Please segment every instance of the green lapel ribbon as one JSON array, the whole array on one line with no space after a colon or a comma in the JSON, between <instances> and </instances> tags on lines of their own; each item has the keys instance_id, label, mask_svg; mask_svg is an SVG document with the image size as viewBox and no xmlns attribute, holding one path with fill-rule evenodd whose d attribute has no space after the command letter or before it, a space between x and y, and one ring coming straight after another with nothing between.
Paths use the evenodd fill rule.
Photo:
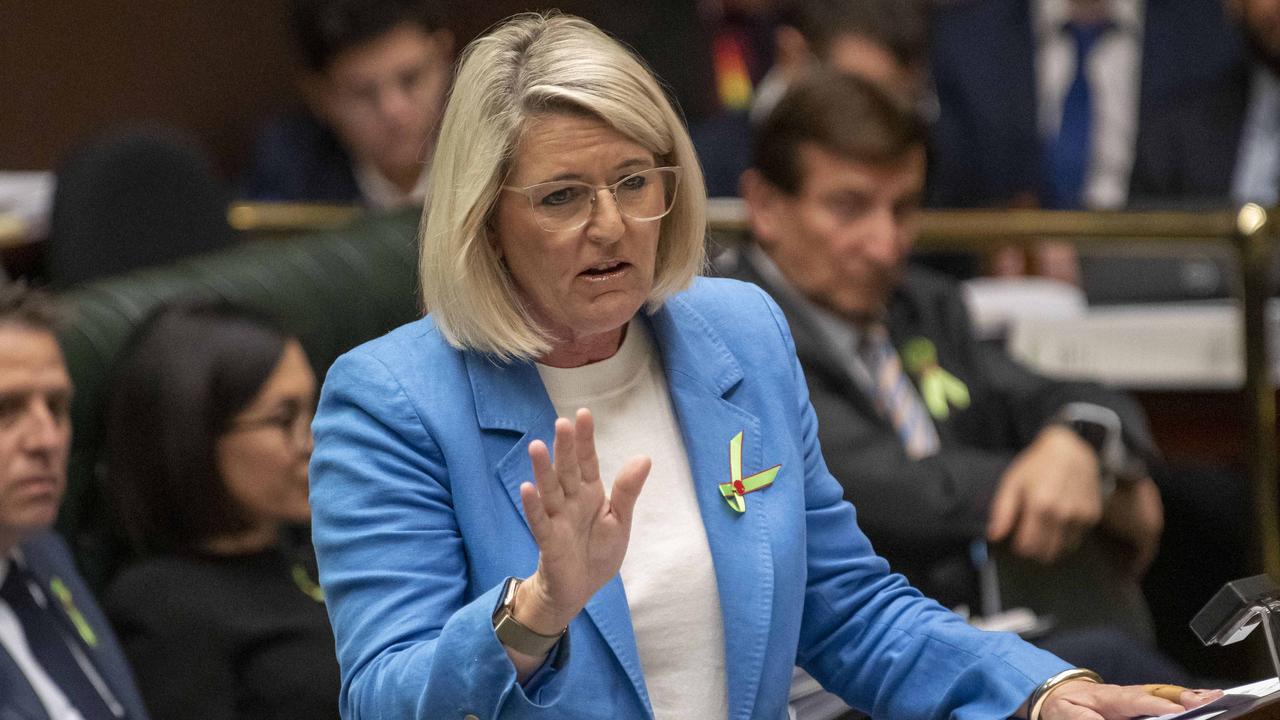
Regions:
<instances>
[{"instance_id":1,"label":"green lapel ribbon","mask_svg":"<svg viewBox=\"0 0 1280 720\"><path fill-rule=\"evenodd\" d=\"M746 509L744 495L770 486L773 482L780 469L781 465L777 465L747 477L742 477L741 460L741 453L743 437L743 432L739 431L730 441L730 472L731 478L729 482L719 484L719 489L729 506L739 513L744 513Z\"/></svg>"},{"instance_id":2,"label":"green lapel ribbon","mask_svg":"<svg viewBox=\"0 0 1280 720\"><path fill-rule=\"evenodd\" d=\"M96 648L98 644L97 635L74 602L70 591L62 579L55 576L50 580L50 589L53 595L59 600L65 613L69 618L86 645L92 648Z\"/></svg>"},{"instance_id":3,"label":"green lapel ribbon","mask_svg":"<svg viewBox=\"0 0 1280 720\"><path fill-rule=\"evenodd\" d=\"M938 365L936 346L926 338L911 338L905 345L902 354L905 367L910 374L916 377L922 398L932 417L937 420L947 420L951 407L962 410L968 407L971 401L969 390L964 382Z\"/></svg>"},{"instance_id":4,"label":"green lapel ribbon","mask_svg":"<svg viewBox=\"0 0 1280 720\"><path fill-rule=\"evenodd\" d=\"M306 568L300 563L294 563L291 569L292 578L295 584L302 593L317 603L325 603L325 596L323 590L310 576Z\"/></svg>"}]
</instances>

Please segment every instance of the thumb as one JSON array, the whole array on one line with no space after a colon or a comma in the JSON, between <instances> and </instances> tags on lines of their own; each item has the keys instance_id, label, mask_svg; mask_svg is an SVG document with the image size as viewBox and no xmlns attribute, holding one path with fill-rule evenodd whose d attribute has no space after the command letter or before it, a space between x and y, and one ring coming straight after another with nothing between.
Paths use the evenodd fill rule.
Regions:
<instances>
[{"instance_id":1,"label":"thumb","mask_svg":"<svg viewBox=\"0 0 1280 720\"><path fill-rule=\"evenodd\" d=\"M629 527L635 504L651 468L651 461L649 457L642 455L638 455L629 459L618 474L613 484L610 497L610 504L612 512L616 514L620 522Z\"/></svg>"}]
</instances>

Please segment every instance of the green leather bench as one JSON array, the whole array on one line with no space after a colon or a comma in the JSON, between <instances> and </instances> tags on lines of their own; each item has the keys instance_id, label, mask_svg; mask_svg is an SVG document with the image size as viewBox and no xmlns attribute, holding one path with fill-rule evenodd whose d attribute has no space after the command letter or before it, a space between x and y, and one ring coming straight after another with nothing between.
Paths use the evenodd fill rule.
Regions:
<instances>
[{"instance_id":1,"label":"green leather bench","mask_svg":"<svg viewBox=\"0 0 1280 720\"><path fill-rule=\"evenodd\" d=\"M102 417L113 360L134 327L156 304L182 297L222 298L267 312L300 338L320 378L344 351L419 316L416 239L418 211L363 218L345 229L287 239L247 242L227 250L96 282L63 295L72 316L60 339L76 391L72 406L73 439L67 492L57 526L71 542L88 582L99 589L128 556L128 549L105 490L101 468Z\"/></svg>"}]
</instances>

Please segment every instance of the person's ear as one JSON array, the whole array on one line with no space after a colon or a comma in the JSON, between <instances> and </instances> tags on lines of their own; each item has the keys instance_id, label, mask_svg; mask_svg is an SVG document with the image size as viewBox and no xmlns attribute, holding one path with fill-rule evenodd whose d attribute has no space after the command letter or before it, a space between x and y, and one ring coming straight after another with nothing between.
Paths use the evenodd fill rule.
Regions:
<instances>
[{"instance_id":1,"label":"person's ear","mask_svg":"<svg viewBox=\"0 0 1280 720\"><path fill-rule=\"evenodd\" d=\"M788 211L786 194L766 179L758 170L751 168L744 172L739 181L739 194L743 198L749 228L754 239L762 246L767 246L783 232L784 214Z\"/></svg>"},{"instance_id":2,"label":"person's ear","mask_svg":"<svg viewBox=\"0 0 1280 720\"><path fill-rule=\"evenodd\" d=\"M783 25L777 28L774 34L775 50L775 65L787 79L793 79L801 75L813 62L813 56L809 44L800 31L791 26Z\"/></svg>"}]
</instances>

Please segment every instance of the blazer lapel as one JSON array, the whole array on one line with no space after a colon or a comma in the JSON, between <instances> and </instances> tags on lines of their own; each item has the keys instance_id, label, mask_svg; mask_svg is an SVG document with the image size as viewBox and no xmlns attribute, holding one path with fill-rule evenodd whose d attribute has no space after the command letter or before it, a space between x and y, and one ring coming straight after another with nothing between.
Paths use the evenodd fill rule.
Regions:
<instances>
[{"instance_id":1,"label":"blazer lapel","mask_svg":"<svg viewBox=\"0 0 1280 720\"><path fill-rule=\"evenodd\" d=\"M553 442L556 413L535 366L528 362L499 363L482 354L469 352L465 356L479 421L489 456L499 458L495 465L496 478L505 488L520 517L529 539L528 547L535 562L538 549L524 517L519 488L522 483L533 479L527 448L531 441L541 438L550 448ZM620 577L616 575L587 602L586 615L603 637L645 706L650 707L627 602Z\"/></svg>"},{"instance_id":2,"label":"blazer lapel","mask_svg":"<svg viewBox=\"0 0 1280 720\"><path fill-rule=\"evenodd\" d=\"M743 433L741 456L743 476L765 469L762 422L754 415L725 398L743 378L742 370L713 327L679 298L671 299L650 319L656 343L662 354L667 381L684 442L715 569L724 626L729 718L751 718L763 670L772 614L774 572L766 511L751 512L753 503L761 502L760 496L746 495L746 513L733 511L719 491L719 484L730 480L730 440L739 432Z\"/></svg>"}]
</instances>

